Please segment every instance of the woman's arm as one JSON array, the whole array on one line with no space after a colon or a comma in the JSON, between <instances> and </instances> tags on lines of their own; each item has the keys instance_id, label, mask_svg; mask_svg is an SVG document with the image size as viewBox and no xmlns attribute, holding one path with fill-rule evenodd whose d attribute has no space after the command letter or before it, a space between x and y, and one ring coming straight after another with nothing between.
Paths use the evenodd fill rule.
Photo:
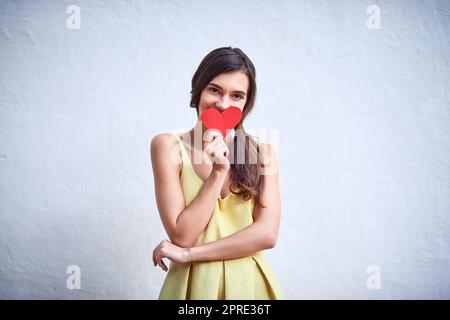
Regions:
<instances>
[{"instance_id":1,"label":"woman's arm","mask_svg":"<svg viewBox=\"0 0 450 320\"><path fill-rule=\"evenodd\" d=\"M261 202L267 207L263 208L256 206L253 213L254 218L254 222L245 228L227 237L195 247L187 248L182 248L167 241L161 242L155 249L153 253L153 260L156 267L158 263L164 270L168 270L161 258L167 258L173 261L181 263L193 261L202 261L221 260L237 258L247 256L258 251L274 247L276 243L277 239L280 221L280 203L279 180L277 157L272 147L267 144L260 145L265 151L263 154L263 162L265 166L263 174L264 180L261 197Z\"/></svg>"},{"instance_id":2,"label":"woman's arm","mask_svg":"<svg viewBox=\"0 0 450 320\"><path fill-rule=\"evenodd\" d=\"M226 172L213 169L210 175L204 183L199 192L190 204L186 206L179 176L179 162L174 160L174 155L179 155L179 145L175 138L170 134L159 134L152 139L151 146L151 158L154 177L155 191L157 205L162 222L171 241L175 244L182 247L192 247L196 242L198 237L207 225L212 215L217 200L226 176ZM213 133L208 137L212 138L219 135ZM216 142L212 142L211 145L216 144Z\"/></svg>"}]
</instances>

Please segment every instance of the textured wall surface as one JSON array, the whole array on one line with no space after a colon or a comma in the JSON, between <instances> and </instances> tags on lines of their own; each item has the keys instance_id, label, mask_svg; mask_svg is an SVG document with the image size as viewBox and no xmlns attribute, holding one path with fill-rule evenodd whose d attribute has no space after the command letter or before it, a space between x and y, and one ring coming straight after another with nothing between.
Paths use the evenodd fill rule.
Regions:
<instances>
[{"instance_id":1,"label":"textured wall surface","mask_svg":"<svg viewBox=\"0 0 450 320\"><path fill-rule=\"evenodd\" d=\"M288 299L322 298L327 299L450 298L450 65L450 2L444 1L122 1L0 1L0 298L123 299L156 299L165 274L152 266L150 252L165 235L156 208L149 152L150 139L157 133L192 129L197 117L189 105L190 80L202 58L214 48L231 45L243 49L255 64L259 91L254 111L246 123L246 129L279 129L278 149L281 168L282 220L278 245L267 253ZM71 290L66 287L68 265L80 266L82 288ZM72 5L80 9L79 30L75 14Z\"/></svg>"}]
</instances>

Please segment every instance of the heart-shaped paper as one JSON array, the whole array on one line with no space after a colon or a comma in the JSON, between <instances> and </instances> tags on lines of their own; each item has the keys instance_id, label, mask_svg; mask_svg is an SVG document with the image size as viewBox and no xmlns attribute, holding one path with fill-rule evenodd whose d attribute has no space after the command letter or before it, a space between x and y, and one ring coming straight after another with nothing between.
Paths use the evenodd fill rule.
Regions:
<instances>
[{"instance_id":1,"label":"heart-shaped paper","mask_svg":"<svg viewBox=\"0 0 450 320\"><path fill-rule=\"evenodd\" d=\"M218 129L225 138L228 130L234 129L234 127L238 124L242 117L242 112L239 107L231 106L222 112L214 108L209 108L202 112L200 118L207 129Z\"/></svg>"}]
</instances>

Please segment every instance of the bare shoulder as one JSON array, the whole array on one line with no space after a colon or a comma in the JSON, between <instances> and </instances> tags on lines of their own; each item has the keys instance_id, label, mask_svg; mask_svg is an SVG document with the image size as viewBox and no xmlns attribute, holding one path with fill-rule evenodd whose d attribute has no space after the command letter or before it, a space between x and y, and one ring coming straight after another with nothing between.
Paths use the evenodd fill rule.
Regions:
<instances>
[{"instance_id":1,"label":"bare shoulder","mask_svg":"<svg viewBox=\"0 0 450 320\"><path fill-rule=\"evenodd\" d=\"M177 141L173 134L169 133L161 133L154 136L151 141L151 150L154 151L161 151L169 149L170 150L173 146L177 144Z\"/></svg>"},{"instance_id":2,"label":"bare shoulder","mask_svg":"<svg viewBox=\"0 0 450 320\"><path fill-rule=\"evenodd\" d=\"M152 160L159 159L164 162L168 164L167 159L172 159L170 162L176 165L179 165L181 161L181 157L179 151L178 142L175 136L171 133L161 133L154 136L151 141L150 145L150 149Z\"/></svg>"},{"instance_id":3,"label":"bare shoulder","mask_svg":"<svg viewBox=\"0 0 450 320\"><path fill-rule=\"evenodd\" d=\"M276 149L271 145L272 144L262 142L258 142L258 146L260 151L260 158L264 169L266 174L274 174L278 173L279 168L278 167L278 158Z\"/></svg>"}]
</instances>

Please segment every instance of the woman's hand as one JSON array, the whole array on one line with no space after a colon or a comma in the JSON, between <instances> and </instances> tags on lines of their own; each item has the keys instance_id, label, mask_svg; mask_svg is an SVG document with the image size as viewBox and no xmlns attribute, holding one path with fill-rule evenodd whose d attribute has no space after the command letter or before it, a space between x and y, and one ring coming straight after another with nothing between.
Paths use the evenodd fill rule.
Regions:
<instances>
[{"instance_id":1,"label":"woman's hand","mask_svg":"<svg viewBox=\"0 0 450 320\"><path fill-rule=\"evenodd\" d=\"M216 130L208 130L205 134L204 145L204 150L213 164L213 170L222 173L227 173L230 168L230 163L228 159L229 151L221 133Z\"/></svg>"},{"instance_id":2,"label":"woman's hand","mask_svg":"<svg viewBox=\"0 0 450 320\"><path fill-rule=\"evenodd\" d=\"M153 251L153 260L154 266L160 266L164 271L168 271L167 267L162 258L166 258L174 262L179 263L184 263L189 262L189 249L183 248L176 245L167 240L163 240Z\"/></svg>"}]
</instances>

